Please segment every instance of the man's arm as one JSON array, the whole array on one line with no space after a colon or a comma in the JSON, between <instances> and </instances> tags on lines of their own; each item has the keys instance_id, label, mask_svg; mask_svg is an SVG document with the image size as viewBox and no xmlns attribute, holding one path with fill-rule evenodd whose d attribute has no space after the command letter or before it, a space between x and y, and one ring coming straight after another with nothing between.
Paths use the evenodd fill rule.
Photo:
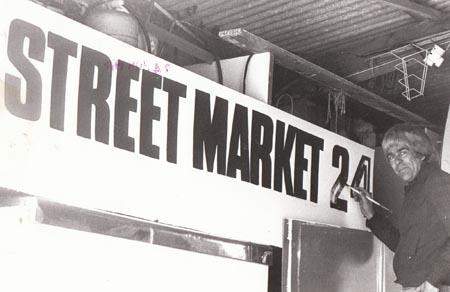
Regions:
<instances>
[{"instance_id":1,"label":"man's arm","mask_svg":"<svg viewBox=\"0 0 450 292\"><path fill-rule=\"evenodd\" d=\"M367 217L366 226L370 228L377 238L378 238L385 244L394 252L398 244L400 235L398 229L385 217L375 212L372 203L366 198L371 195L363 188L357 186L358 192L354 198L359 204L361 212L366 219Z\"/></svg>"},{"instance_id":2,"label":"man's arm","mask_svg":"<svg viewBox=\"0 0 450 292\"><path fill-rule=\"evenodd\" d=\"M450 282L450 257L449 259L450 253L450 237L446 242L441 252L441 255L437 262L434 264L431 272L427 278L427 281L436 287L440 287L446 283Z\"/></svg>"},{"instance_id":3,"label":"man's arm","mask_svg":"<svg viewBox=\"0 0 450 292\"><path fill-rule=\"evenodd\" d=\"M444 226L447 237L447 242L442 246L439 258L433 266L431 271L427 279L427 281L436 287L440 287L444 283L450 283L450 176L443 174L432 178L430 181L430 190L429 197L440 219Z\"/></svg>"},{"instance_id":4,"label":"man's arm","mask_svg":"<svg viewBox=\"0 0 450 292\"><path fill-rule=\"evenodd\" d=\"M395 251L398 244L400 235L398 230L387 218L380 214L376 213L375 212L374 216L366 221L366 226L370 228L377 238L381 240L390 250Z\"/></svg>"}]
</instances>

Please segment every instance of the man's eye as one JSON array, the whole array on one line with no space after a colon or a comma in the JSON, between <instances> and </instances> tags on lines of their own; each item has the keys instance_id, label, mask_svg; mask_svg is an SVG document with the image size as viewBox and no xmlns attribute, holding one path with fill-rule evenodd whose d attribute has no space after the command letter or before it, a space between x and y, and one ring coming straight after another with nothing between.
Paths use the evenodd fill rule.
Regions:
<instances>
[{"instance_id":1,"label":"man's eye","mask_svg":"<svg viewBox=\"0 0 450 292\"><path fill-rule=\"evenodd\" d=\"M400 151L400 155L403 157L409 154L409 150L408 149L404 149Z\"/></svg>"},{"instance_id":2,"label":"man's eye","mask_svg":"<svg viewBox=\"0 0 450 292\"><path fill-rule=\"evenodd\" d=\"M390 154L388 156L387 154L387 159L390 161L392 161L394 157L394 155Z\"/></svg>"}]
</instances>

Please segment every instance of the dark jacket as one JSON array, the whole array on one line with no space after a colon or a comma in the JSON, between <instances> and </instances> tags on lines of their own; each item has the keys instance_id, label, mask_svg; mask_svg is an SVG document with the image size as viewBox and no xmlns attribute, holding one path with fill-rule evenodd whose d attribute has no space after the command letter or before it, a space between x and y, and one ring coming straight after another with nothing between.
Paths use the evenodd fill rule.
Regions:
<instances>
[{"instance_id":1,"label":"dark jacket","mask_svg":"<svg viewBox=\"0 0 450 292\"><path fill-rule=\"evenodd\" d=\"M401 210L399 223L397 228L384 216L376 213L371 219L367 221L367 225L377 237L395 252L394 261L394 268L397 278L396 282L405 287L416 287L427 281L437 288L443 285L450 285L450 175L440 169L438 165L433 163L424 163L416 178L405 187L405 196Z\"/></svg>"}]
</instances>

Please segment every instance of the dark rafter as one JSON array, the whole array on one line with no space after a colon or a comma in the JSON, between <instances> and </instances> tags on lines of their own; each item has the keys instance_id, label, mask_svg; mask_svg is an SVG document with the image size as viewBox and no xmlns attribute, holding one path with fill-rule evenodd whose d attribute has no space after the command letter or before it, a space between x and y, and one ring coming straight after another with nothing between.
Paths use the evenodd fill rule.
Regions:
<instances>
[{"instance_id":1,"label":"dark rafter","mask_svg":"<svg viewBox=\"0 0 450 292\"><path fill-rule=\"evenodd\" d=\"M418 3L407 0L379 0L377 1L382 2L401 10L408 12L423 18L433 19L437 19L441 17L442 16L441 12L437 10L430 7L419 4Z\"/></svg>"},{"instance_id":2,"label":"dark rafter","mask_svg":"<svg viewBox=\"0 0 450 292\"><path fill-rule=\"evenodd\" d=\"M427 20L413 25L409 25L403 29L397 30L387 35L370 40L354 46L351 52L342 55L337 58L330 58L328 63L322 63L322 65L332 70L338 74L354 82L360 82L391 72L395 70L393 66L382 66L371 70L370 58L385 52L399 48L408 44L416 44L428 39L433 42L436 36L441 36L447 33L450 38L450 19L446 18L436 22ZM335 69L332 68L338 68L341 70Z\"/></svg>"}]
</instances>

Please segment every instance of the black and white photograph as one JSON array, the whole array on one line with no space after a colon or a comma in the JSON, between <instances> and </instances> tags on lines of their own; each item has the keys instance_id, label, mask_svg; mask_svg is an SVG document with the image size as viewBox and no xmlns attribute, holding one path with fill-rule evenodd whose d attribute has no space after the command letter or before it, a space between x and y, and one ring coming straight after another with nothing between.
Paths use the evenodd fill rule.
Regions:
<instances>
[{"instance_id":1,"label":"black and white photograph","mask_svg":"<svg viewBox=\"0 0 450 292\"><path fill-rule=\"evenodd\" d=\"M232 292L450 292L450 52L450 0L0 0L0 291L15 292Z\"/></svg>"}]
</instances>

